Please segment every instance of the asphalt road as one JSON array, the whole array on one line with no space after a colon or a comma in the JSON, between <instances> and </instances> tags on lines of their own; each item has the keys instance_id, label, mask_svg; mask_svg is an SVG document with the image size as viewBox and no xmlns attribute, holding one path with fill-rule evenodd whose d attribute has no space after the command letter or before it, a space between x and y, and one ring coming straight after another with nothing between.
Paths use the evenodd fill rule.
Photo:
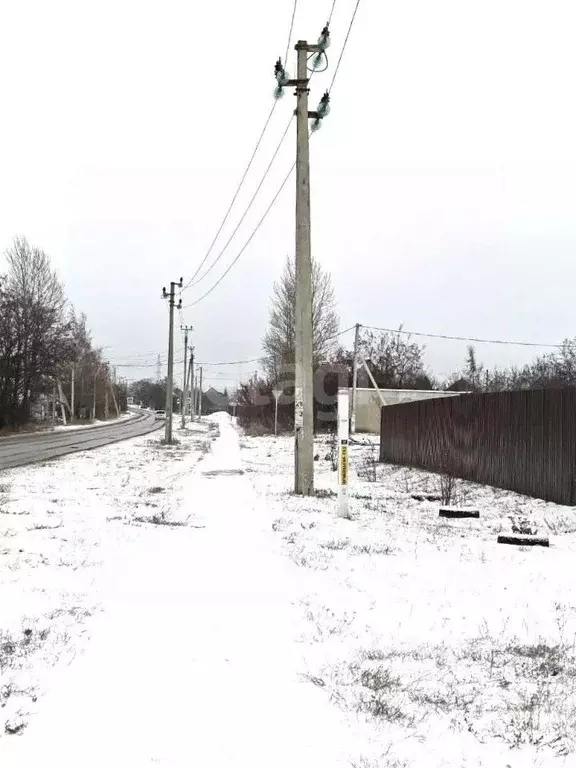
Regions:
<instances>
[{"instance_id":1,"label":"asphalt road","mask_svg":"<svg viewBox=\"0 0 576 768\"><path fill-rule=\"evenodd\" d=\"M134 418L117 423L68 431L63 429L59 431L0 438L0 470L48 460L72 453L101 447L116 442L146 434L164 426L164 421L155 420L154 413L147 413L137 414Z\"/></svg>"}]
</instances>

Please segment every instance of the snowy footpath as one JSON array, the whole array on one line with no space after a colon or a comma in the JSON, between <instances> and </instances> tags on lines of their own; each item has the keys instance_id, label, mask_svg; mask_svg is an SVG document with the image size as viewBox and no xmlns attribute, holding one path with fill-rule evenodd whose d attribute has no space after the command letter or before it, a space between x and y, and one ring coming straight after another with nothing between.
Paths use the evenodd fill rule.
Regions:
<instances>
[{"instance_id":1,"label":"snowy footpath","mask_svg":"<svg viewBox=\"0 0 576 768\"><path fill-rule=\"evenodd\" d=\"M302 660L297 638L301 611L292 602L296 567L279 552L267 517L242 466L238 435L227 416L216 417L220 432L211 449L184 481L184 512L194 520L186 526L152 526L140 529L138 536L109 537L104 545L105 575L100 587L103 613L92 620L87 651L66 668L46 697L42 710L22 734L1 740L0 764L15 768L43 764L69 768L80 766L193 766L203 768L230 766L310 768L350 766L347 745L349 726L324 692L301 678Z\"/></svg>"}]
</instances>

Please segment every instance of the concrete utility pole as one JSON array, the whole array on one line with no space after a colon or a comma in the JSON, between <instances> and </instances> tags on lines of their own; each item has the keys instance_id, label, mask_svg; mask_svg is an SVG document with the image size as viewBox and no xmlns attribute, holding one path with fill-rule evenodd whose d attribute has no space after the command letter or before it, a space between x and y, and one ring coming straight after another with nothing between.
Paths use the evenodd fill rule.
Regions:
<instances>
[{"instance_id":1,"label":"concrete utility pole","mask_svg":"<svg viewBox=\"0 0 576 768\"><path fill-rule=\"evenodd\" d=\"M188 343L188 333L193 330L193 326L185 326L180 328L184 331L184 373L183 378L184 382L183 389L181 413L181 426L183 430L185 427L185 414L187 398L187 365Z\"/></svg>"},{"instance_id":2,"label":"concrete utility pole","mask_svg":"<svg viewBox=\"0 0 576 768\"><path fill-rule=\"evenodd\" d=\"M172 422L173 400L173 349L174 345L173 332L173 321L175 302L175 288L183 288L183 278L178 282L171 282L169 293L163 286L162 293L162 298L169 300L169 332L168 355L167 389L166 400L166 410L165 441L168 444L172 443ZM178 310L182 305L181 298L178 303Z\"/></svg>"},{"instance_id":3,"label":"concrete utility pole","mask_svg":"<svg viewBox=\"0 0 576 768\"><path fill-rule=\"evenodd\" d=\"M93 384L93 397L92 416L92 420L95 421L96 417L96 391L97 377L101 366L97 366L94 371Z\"/></svg>"},{"instance_id":4,"label":"concrete utility pole","mask_svg":"<svg viewBox=\"0 0 576 768\"><path fill-rule=\"evenodd\" d=\"M191 419L194 419L196 414L196 379L194 363L194 348L192 348L191 353L190 363L191 375L191 386L190 407L190 411Z\"/></svg>"},{"instance_id":5,"label":"concrete utility pole","mask_svg":"<svg viewBox=\"0 0 576 768\"><path fill-rule=\"evenodd\" d=\"M199 419L202 415L202 395L203 373L203 369L201 366L199 369L199 377L198 400L198 413Z\"/></svg>"},{"instance_id":6,"label":"concrete utility pole","mask_svg":"<svg viewBox=\"0 0 576 768\"><path fill-rule=\"evenodd\" d=\"M353 364L353 380L352 393L351 416L351 434L356 434L356 419L357 397L358 365L359 339L361 325L357 323L355 326L354 351Z\"/></svg>"},{"instance_id":7,"label":"concrete utility pole","mask_svg":"<svg viewBox=\"0 0 576 768\"><path fill-rule=\"evenodd\" d=\"M118 419L120 416L120 411L114 389L115 381L114 384L108 378L108 382L113 401L117 417Z\"/></svg>"},{"instance_id":8,"label":"concrete utility pole","mask_svg":"<svg viewBox=\"0 0 576 768\"><path fill-rule=\"evenodd\" d=\"M193 348L191 346L190 351L190 355L187 374L188 382L188 387L189 395L187 400L186 405L190 419L192 419L192 408L191 403L193 390L193 386L192 373L194 356L193 352Z\"/></svg>"},{"instance_id":9,"label":"concrete utility pole","mask_svg":"<svg viewBox=\"0 0 576 768\"><path fill-rule=\"evenodd\" d=\"M320 58L329 44L329 33L326 25L316 46L301 40L294 46L297 53L297 78L289 81L280 59L276 66L279 96L283 86L295 86L297 101L296 113L297 123L296 180L296 258L295 267L296 287L295 310L295 475L294 486L296 494L311 495L314 491L314 423L312 289L309 146L309 118L314 118L312 129L318 128L322 119L328 111L329 96L327 92L321 101L317 112L308 112L309 81L308 74L308 59L312 52Z\"/></svg>"}]
</instances>

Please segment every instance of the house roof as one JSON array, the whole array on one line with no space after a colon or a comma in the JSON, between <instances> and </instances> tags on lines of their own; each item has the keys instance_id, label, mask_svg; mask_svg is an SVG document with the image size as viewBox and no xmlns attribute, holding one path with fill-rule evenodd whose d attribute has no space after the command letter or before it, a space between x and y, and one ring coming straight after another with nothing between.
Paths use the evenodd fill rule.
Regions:
<instances>
[{"instance_id":1,"label":"house roof","mask_svg":"<svg viewBox=\"0 0 576 768\"><path fill-rule=\"evenodd\" d=\"M228 396L220 392L213 387L210 387L203 395L212 403L216 405L228 405Z\"/></svg>"}]
</instances>

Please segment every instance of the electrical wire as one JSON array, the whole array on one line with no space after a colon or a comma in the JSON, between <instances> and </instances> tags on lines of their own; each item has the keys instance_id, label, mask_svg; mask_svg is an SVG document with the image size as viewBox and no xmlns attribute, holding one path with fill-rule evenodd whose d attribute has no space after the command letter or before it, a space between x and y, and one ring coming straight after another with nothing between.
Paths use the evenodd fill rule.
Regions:
<instances>
[{"instance_id":1,"label":"electrical wire","mask_svg":"<svg viewBox=\"0 0 576 768\"><path fill-rule=\"evenodd\" d=\"M207 251L195 272L191 278L182 289L180 296L192 284L204 265L208 259L228 219L234 205L247 177L275 111L278 101L275 99L269 112L250 158L225 214L215 235ZM287 58L292 35L297 3L297 0L295 0L289 32L286 53Z\"/></svg>"},{"instance_id":2,"label":"electrical wire","mask_svg":"<svg viewBox=\"0 0 576 768\"><path fill-rule=\"evenodd\" d=\"M274 101L251 156L226 212L216 233L205 255L200 264L191 278L182 289L181 294L190 287L193 282L212 252L216 242L226 223L238 196L243 186L249 171L252 166L254 160L275 110L278 102Z\"/></svg>"},{"instance_id":3,"label":"electrical wire","mask_svg":"<svg viewBox=\"0 0 576 768\"><path fill-rule=\"evenodd\" d=\"M330 24L332 19L337 1L338 0L333 0L333 1L331 9L328 20L328 25Z\"/></svg>"},{"instance_id":4,"label":"electrical wire","mask_svg":"<svg viewBox=\"0 0 576 768\"><path fill-rule=\"evenodd\" d=\"M231 361L221 362L198 362L198 365L202 365L207 367L212 366L220 366L233 365L248 364L261 361L262 360L273 359L263 355L249 359ZM326 338L325 341L328 341L355 330L355 325L340 331Z\"/></svg>"},{"instance_id":5,"label":"electrical wire","mask_svg":"<svg viewBox=\"0 0 576 768\"><path fill-rule=\"evenodd\" d=\"M185 307L184 310L194 306L211 294L232 269L248 246L262 225L293 172L296 165L296 160L294 162L266 210L253 231L229 266L212 287L193 302ZM343 56L356 16L360 2L360 0L357 1L350 24L346 35L329 91L333 88ZM331 15L332 15L335 5L335 1L332 6ZM207 271L204 276L209 273Z\"/></svg>"},{"instance_id":6,"label":"electrical wire","mask_svg":"<svg viewBox=\"0 0 576 768\"><path fill-rule=\"evenodd\" d=\"M312 59L320 55L325 58L325 66L321 69L313 67L307 67L307 71L312 74L316 73L320 74L326 71L329 67L329 60L326 51L323 51L322 54L313 53L307 58L307 63Z\"/></svg>"},{"instance_id":7,"label":"electrical wire","mask_svg":"<svg viewBox=\"0 0 576 768\"><path fill-rule=\"evenodd\" d=\"M292 35L297 6L298 0L294 0L293 8L290 27L284 60L284 69L286 67Z\"/></svg>"},{"instance_id":8,"label":"electrical wire","mask_svg":"<svg viewBox=\"0 0 576 768\"><path fill-rule=\"evenodd\" d=\"M295 168L296 163L295 161L283 181L266 210L253 231L229 266L212 287L196 300L184 308L187 309L194 306L211 294L227 275L242 255L264 222Z\"/></svg>"},{"instance_id":9,"label":"electrical wire","mask_svg":"<svg viewBox=\"0 0 576 768\"><path fill-rule=\"evenodd\" d=\"M212 270L220 260L226 251L245 219L257 197L285 140L292 123L293 115L291 115L289 121L270 161L257 187L242 216L238 222L235 228L218 255L205 272L196 279L192 286L196 285L204 279Z\"/></svg>"},{"instance_id":10,"label":"electrical wire","mask_svg":"<svg viewBox=\"0 0 576 768\"><path fill-rule=\"evenodd\" d=\"M360 0L357 0L356 4L346 36L340 54L330 86L328 89L328 93L331 93L337 76L339 71L343 56L347 46L350 35L356 16L360 4Z\"/></svg>"},{"instance_id":11,"label":"electrical wire","mask_svg":"<svg viewBox=\"0 0 576 768\"><path fill-rule=\"evenodd\" d=\"M420 337L481 343L500 345L508 345L528 347L538 347L561 348L563 344L557 344L528 342L505 340L497 340L439 334L407 331L400 329L393 329L369 326L362 325L361 327L370 330L374 330L389 333L397 333L407 335Z\"/></svg>"}]
</instances>

